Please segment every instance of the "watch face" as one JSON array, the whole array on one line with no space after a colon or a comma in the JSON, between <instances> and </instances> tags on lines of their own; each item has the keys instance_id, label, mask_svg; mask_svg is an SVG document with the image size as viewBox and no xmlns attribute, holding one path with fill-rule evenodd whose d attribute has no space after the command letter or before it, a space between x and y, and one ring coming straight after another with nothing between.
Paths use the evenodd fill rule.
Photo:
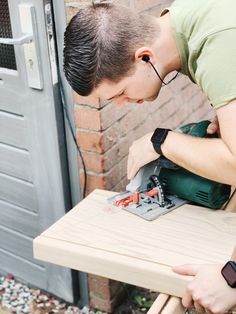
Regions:
<instances>
[{"instance_id":1,"label":"watch face","mask_svg":"<svg viewBox=\"0 0 236 314\"><path fill-rule=\"evenodd\" d=\"M226 280L228 284L232 287L236 287L236 267L233 262L228 262L224 267L222 270L222 274Z\"/></svg>"}]
</instances>

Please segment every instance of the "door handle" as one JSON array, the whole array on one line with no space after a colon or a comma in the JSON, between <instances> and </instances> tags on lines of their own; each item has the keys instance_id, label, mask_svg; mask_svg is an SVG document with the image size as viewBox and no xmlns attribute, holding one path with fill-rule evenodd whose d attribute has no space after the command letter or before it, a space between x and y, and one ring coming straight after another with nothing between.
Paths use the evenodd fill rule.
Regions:
<instances>
[{"instance_id":1,"label":"door handle","mask_svg":"<svg viewBox=\"0 0 236 314\"><path fill-rule=\"evenodd\" d=\"M40 66L43 63L40 63L39 37L38 35L35 5L22 3L18 5L19 15L19 19L21 30L22 35L18 38L0 38L0 44L17 45L21 45L24 52L24 57L26 73L27 74L28 86L35 89L41 90L43 89L42 70ZM18 53L20 49L16 49L15 52ZM20 63L23 58L20 58Z\"/></svg>"},{"instance_id":2,"label":"door handle","mask_svg":"<svg viewBox=\"0 0 236 314\"><path fill-rule=\"evenodd\" d=\"M29 34L26 34L18 38L0 38L0 44L15 45L21 45L31 43L33 40L33 36Z\"/></svg>"},{"instance_id":3,"label":"door handle","mask_svg":"<svg viewBox=\"0 0 236 314\"><path fill-rule=\"evenodd\" d=\"M20 22L21 28L21 32L24 34L28 34L29 36L27 40L29 40L28 44L23 45L25 63L28 81L28 85L32 88L41 90L43 88L42 71L40 59L39 39L37 25L38 25L37 20L35 6L32 4L26 4L22 3L18 5ZM30 39L30 34L33 37Z\"/></svg>"}]
</instances>

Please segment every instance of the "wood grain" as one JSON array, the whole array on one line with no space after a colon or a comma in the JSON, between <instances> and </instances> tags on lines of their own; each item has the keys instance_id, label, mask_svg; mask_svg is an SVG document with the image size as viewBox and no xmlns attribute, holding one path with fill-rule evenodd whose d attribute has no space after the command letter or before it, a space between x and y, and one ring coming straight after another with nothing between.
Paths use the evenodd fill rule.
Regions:
<instances>
[{"instance_id":1,"label":"wood grain","mask_svg":"<svg viewBox=\"0 0 236 314\"><path fill-rule=\"evenodd\" d=\"M166 294L160 293L157 297L156 299L152 305L152 306L147 313L148 314L157 314L161 313L162 310L166 305L170 297L170 296Z\"/></svg>"},{"instance_id":2,"label":"wood grain","mask_svg":"<svg viewBox=\"0 0 236 314\"><path fill-rule=\"evenodd\" d=\"M151 222L142 219L121 209L108 204L105 200L116 193L100 190L95 190L72 210L34 240L34 257L45 261L126 282L172 295L182 297L186 284L191 278L174 274L170 268L174 265L188 263L224 263L231 254L236 242L236 214L220 210L216 211L197 206L185 205Z\"/></svg>"},{"instance_id":3,"label":"wood grain","mask_svg":"<svg viewBox=\"0 0 236 314\"><path fill-rule=\"evenodd\" d=\"M175 297L171 297L161 313L162 314L182 314L184 313L184 309L179 298ZM156 314L158 314L157 312Z\"/></svg>"},{"instance_id":4,"label":"wood grain","mask_svg":"<svg viewBox=\"0 0 236 314\"><path fill-rule=\"evenodd\" d=\"M148 314L183 314L184 312L184 308L181 303L181 299L176 297L175 297L165 294L160 293L154 302L152 306L147 313Z\"/></svg>"}]
</instances>

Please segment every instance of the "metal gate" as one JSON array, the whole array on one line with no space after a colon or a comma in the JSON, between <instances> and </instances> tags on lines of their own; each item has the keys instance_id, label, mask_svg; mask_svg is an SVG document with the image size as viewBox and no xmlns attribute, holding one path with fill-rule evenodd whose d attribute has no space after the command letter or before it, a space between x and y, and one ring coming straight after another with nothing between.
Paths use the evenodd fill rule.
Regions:
<instances>
[{"instance_id":1,"label":"metal gate","mask_svg":"<svg viewBox=\"0 0 236 314\"><path fill-rule=\"evenodd\" d=\"M35 260L32 255L32 240L40 233L64 214L71 206L66 146L62 107L58 88L57 67L52 26L51 5L49 1L37 0L0 0L0 121L0 272L12 273L17 277L31 284L55 294L70 302L73 302L73 280L71 270L51 265Z\"/></svg>"}]
</instances>

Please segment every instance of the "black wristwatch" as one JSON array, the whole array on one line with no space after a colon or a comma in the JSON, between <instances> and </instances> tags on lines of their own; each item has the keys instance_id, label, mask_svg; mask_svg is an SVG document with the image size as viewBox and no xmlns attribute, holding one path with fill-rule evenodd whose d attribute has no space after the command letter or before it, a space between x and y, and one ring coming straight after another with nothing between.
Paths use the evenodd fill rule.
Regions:
<instances>
[{"instance_id":1,"label":"black wristwatch","mask_svg":"<svg viewBox=\"0 0 236 314\"><path fill-rule=\"evenodd\" d=\"M161 146L164 142L167 136L169 131L171 131L170 129L158 128L154 131L154 132L151 138L151 141L155 150L159 155L163 155L163 153L161 149Z\"/></svg>"},{"instance_id":2,"label":"black wristwatch","mask_svg":"<svg viewBox=\"0 0 236 314\"><path fill-rule=\"evenodd\" d=\"M236 288L236 262L232 261L228 261L224 266L221 271L222 274L228 285L232 288Z\"/></svg>"}]
</instances>

